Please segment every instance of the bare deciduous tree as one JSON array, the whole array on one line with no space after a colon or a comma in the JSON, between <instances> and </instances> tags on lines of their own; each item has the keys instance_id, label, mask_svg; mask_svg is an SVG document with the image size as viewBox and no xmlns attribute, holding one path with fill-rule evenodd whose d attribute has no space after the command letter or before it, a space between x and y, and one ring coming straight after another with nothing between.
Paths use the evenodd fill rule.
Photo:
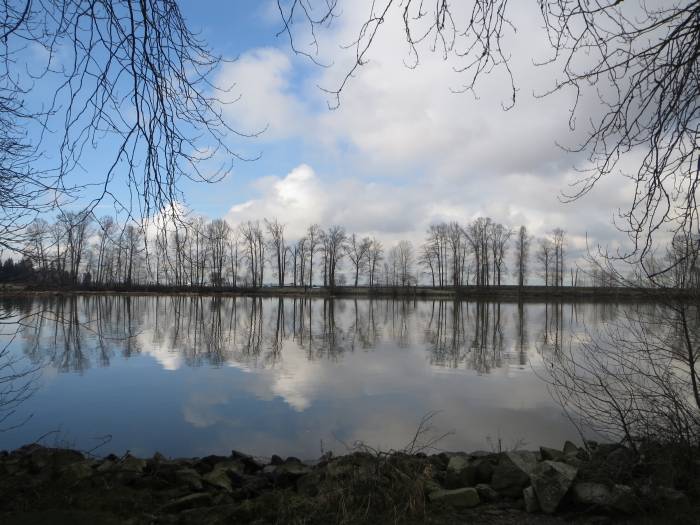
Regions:
<instances>
[{"instance_id":1,"label":"bare deciduous tree","mask_svg":"<svg viewBox=\"0 0 700 525\"><path fill-rule=\"evenodd\" d=\"M527 281L527 276L530 244L531 240L528 234L526 226L522 225L518 231L518 235L516 239L516 248L515 255L516 263L514 273L517 278L518 286L523 287Z\"/></svg>"},{"instance_id":2,"label":"bare deciduous tree","mask_svg":"<svg viewBox=\"0 0 700 525\"><path fill-rule=\"evenodd\" d=\"M368 268L370 260L370 251L372 243L371 239L367 236L359 240L354 232L353 234L349 236L345 245L345 252L354 269L354 286L357 287L360 274Z\"/></svg>"},{"instance_id":3,"label":"bare deciduous tree","mask_svg":"<svg viewBox=\"0 0 700 525\"><path fill-rule=\"evenodd\" d=\"M700 90L698 56L700 1L694 0L646 2L542 0L531 5L542 17L542 28L550 44L551 55L532 58L535 62L559 68L550 88L543 95L569 89L576 98L568 122L574 128L581 113L588 128L583 140L569 149L589 155L582 176L567 197L574 200L588 193L600 179L618 171L632 180L634 196L626 210L621 212L622 226L634 244L625 256L643 261L652 250L652 239L668 232L699 233L700 215L697 204L699 150L697 132L700 121ZM394 19L403 27L402 36L408 44L407 67L418 68L422 54L433 52L451 60L453 68L464 76L463 91L473 91L482 75L501 69L510 79L507 108L516 103L517 80L512 74L509 48L518 27L510 16L515 3L507 0L440 1L427 4L420 0L373 0L366 16L359 20L355 38L349 43L355 58L337 85L326 88L333 106L340 104L340 95L361 67L365 65L379 33ZM295 38L309 38L317 46L316 33L343 12L338 1L277 0L284 24L283 31L289 36L294 51L314 57L315 53L294 46ZM592 103L578 104L588 96L599 99L598 109L592 110Z\"/></svg>"},{"instance_id":4,"label":"bare deciduous tree","mask_svg":"<svg viewBox=\"0 0 700 525\"><path fill-rule=\"evenodd\" d=\"M88 211L107 196L130 215L150 216L153 211L167 210L177 215L176 201L181 200L179 179L213 182L222 178L238 156L227 137L242 135L231 128L222 115L222 90L213 85L213 77L222 60L188 27L176 0L11 0L0 5L0 140L0 225L5 243L23 219L52 205L83 197ZM101 147L105 168L87 185L72 175L78 171L85 151ZM32 97L31 88L36 82L52 86L53 95L49 100ZM36 166L34 162L49 145L55 152L56 164ZM140 197L132 202L119 202L113 188L127 185L131 195ZM30 53L32 69L23 67Z\"/></svg>"}]
</instances>

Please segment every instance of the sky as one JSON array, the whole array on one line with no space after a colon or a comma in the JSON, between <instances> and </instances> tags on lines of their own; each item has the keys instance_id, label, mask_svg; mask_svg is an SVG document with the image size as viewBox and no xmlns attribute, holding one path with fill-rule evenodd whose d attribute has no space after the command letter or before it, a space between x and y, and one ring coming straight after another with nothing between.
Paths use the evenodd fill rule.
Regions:
<instances>
[{"instance_id":1,"label":"sky","mask_svg":"<svg viewBox=\"0 0 700 525\"><path fill-rule=\"evenodd\" d=\"M562 91L545 97L537 96L554 87L558 65L536 65L550 57L540 15L531 2L512 5L511 18L518 32L508 32L506 42L517 89L516 106L504 111L511 95L510 82L502 69L480 78L474 93L458 92L467 79L454 69L460 65L423 45L418 67L411 68L400 17L389 17L372 47L367 64L358 70L342 91L337 109L330 109L336 99L322 90L336 88L353 63L355 51L348 49L369 9L369 0L341 1L341 16L318 35L318 65L293 51L285 34L278 35L283 26L274 0L181 0L180 6L191 28L228 60L214 75L214 84L231 90L222 95L224 117L236 129L247 133L265 130L256 138L236 138L231 148L257 161L235 163L232 172L217 185L182 183L187 207L208 218L224 217L231 223L275 217L286 224L287 240L298 239L311 223L343 225L347 231L379 238L388 247L404 238L420 245L430 224L452 220L464 223L485 215L516 229L523 223L538 238L559 227L567 232L567 252L575 258L597 243L613 248L622 237L612 224L618 210L629 206L632 188L619 177L603 178L588 196L571 203L561 197L581 175L576 168L586 168L586 158L565 149L578 144L587 128L580 124L570 129L570 112L575 99L572 92ZM85 178L100 172L102 151L96 150L85 154ZM592 99L580 100L578 118L583 122L600 110ZM310 34L299 27L295 42L300 49L309 49Z\"/></svg>"},{"instance_id":2,"label":"sky","mask_svg":"<svg viewBox=\"0 0 700 525\"><path fill-rule=\"evenodd\" d=\"M282 26L275 2L196 2L188 0L181 5L188 20L216 50L237 60L224 66L216 78L221 86L236 85L229 96L241 99L225 108L226 115L238 130L267 130L254 140L243 141L238 147L247 154L261 153L259 161L237 164L229 177L214 188L199 185L187 191L188 206L210 217L224 216L232 223L275 216L287 225L288 238L298 238L310 223L343 225L348 231L377 236L390 244L404 238L420 244L430 223L455 220L465 223L483 214L515 228L524 223L538 237L559 226L567 232L569 251L579 253L590 243L612 244L621 237L611 224L617 209L626 207L629 188L613 178L602 181L590 195L574 203L563 203L562 195L580 175L574 168L585 166L585 158L562 148L579 143L583 129L571 131L568 120L574 93L561 92L542 98L534 96L554 86L556 70L533 64L549 56L538 10L518 5L511 14L519 32L512 35L511 58L518 92L515 107L505 111L510 95L509 80L500 70L482 78L474 93L455 93L465 82L464 76L454 72L454 63L424 48L418 68L405 67L409 57L398 19L389 19L373 46L368 64L359 70L342 92L338 109L328 109L335 101L320 88L334 89L350 66L354 50L341 47L351 41L369 7L365 1L343 2L342 14L319 39L319 61L330 66L324 68L293 52L285 35L276 36ZM297 46L302 47L309 34L300 31Z\"/></svg>"}]
</instances>

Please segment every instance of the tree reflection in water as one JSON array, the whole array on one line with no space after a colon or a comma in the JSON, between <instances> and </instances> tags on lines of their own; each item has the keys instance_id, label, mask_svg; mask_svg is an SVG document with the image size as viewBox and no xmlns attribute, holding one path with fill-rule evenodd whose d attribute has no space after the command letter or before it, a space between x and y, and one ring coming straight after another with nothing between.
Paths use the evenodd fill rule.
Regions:
<instances>
[{"instance_id":1,"label":"tree reflection in water","mask_svg":"<svg viewBox=\"0 0 700 525\"><path fill-rule=\"evenodd\" d=\"M437 300L228 297L179 295L167 296L103 295L41 296L23 303L23 308L39 310L43 314L26 317L23 327L24 354L36 365L48 365L60 371L82 373L92 366L108 366L116 354L126 358L156 351L171 355L191 367L236 364L256 368L274 368L283 360L286 346L295 345L303 350L308 360L340 360L345 353L359 350L369 353L384 343L403 348L418 345L424 346L431 366L472 369L482 375L507 365L523 367L539 352L558 352L575 327L587 319L594 324L608 321L617 315L617 307L610 305L588 305L580 319L580 306L557 303L535 304ZM4 313L17 312L16 300L5 300L2 304ZM536 341L530 341L530 332L539 324Z\"/></svg>"},{"instance_id":2,"label":"tree reflection in water","mask_svg":"<svg viewBox=\"0 0 700 525\"><path fill-rule=\"evenodd\" d=\"M0 429L25 421L28 413L43 411L43 419L85 430L93 421L61 408L84 402L84 389L89 388L95 399L93 420L106 410L126 427L140 410L140 425L147 428L155 414L161 414L158 429L168 429L187 443L213 440L234 434L252 446L275 451L281 442L298 447L309 436L323 437L326 427L365 438L390 419L397 442L423 411L444 409L451 424L461 425L462 437L453 446L481 446L485 434L503 430L515 440L527 435L537 442L561 439L570 424L547 391L543 371L559 372L560 385L585 387L586 392L593 391L568 363L578 363L581 357L617 357L621 365L632 350L600 345L607 340L630 341L627 317L648 313L649 343L662 333L651 320L675 330L661 340L670 349L684 345L682 324L660 311L660 306L639 305L475 302L446 300L280 297L243 297L179 295L157 296L87 294L9 298L0 301L3 335L0 353ZM113 404L113 394L128 383L129 409ZM656 345L646 344L647 352L634 362L657 364ZM35 419L23 435L35 438L45 424ZM695 335L700 314L692 307L686 316ZM554 432L540 433L553 420L560 421ZM667 361L680 362L676 354L666 352ZM141 436L146 447L155 445L148 436ZM374 437L381 442L388 432L384 429ZM41 381L36 382L40 371L49 371ZM175 444L180 438L159 437ZM597 367L592 372L607 373L607 368ZM111 432L110 422L99 427ZM36 399L26 400L37 390ZM74 380L68 374L83 375Z\"/></svg>"}]
</instances>

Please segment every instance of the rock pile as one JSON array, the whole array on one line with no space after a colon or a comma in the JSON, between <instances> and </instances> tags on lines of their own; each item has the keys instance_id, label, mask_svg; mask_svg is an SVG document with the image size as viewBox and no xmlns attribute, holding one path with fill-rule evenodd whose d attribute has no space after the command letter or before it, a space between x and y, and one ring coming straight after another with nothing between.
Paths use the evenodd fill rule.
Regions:
<instances>
[{"instance_id":1,"label":"rock pile","mask_svg":"<svg viewBox=\"0 0 700 525\"><path fill-rule=\"evenodd\" d=\"M568 441L561 451L544 447L537 451L446 453L424 455L355 453L339 457L326 456L315 462L304 462L292 457L261 460L233 450L230 455L188 459L170 459L158 454L147 460L127 455L121 457L89 458L77 451L30 445L0 456L0 523L20 523L27 513L72 512L84 519L107 523L129 520L133 523L180 523L269 522L292 521L302 514L307 523L323 523L338 517L339 506L346 505L345 513L365 505L378 515L430 515L436 524L443 513L483 512L492 517L498 508L523 514L602 514L610 516L634 516L657 508L690 509L691 502L685 493L668 483L649 483L649 478L622 483L602 479L601 466L632 471L637 457L622 447L592 444L586 452ZM346 514L344 520L355 523L353 514ZM500 523L496 517L487 523Z\"/></svg>"}]
</instances>

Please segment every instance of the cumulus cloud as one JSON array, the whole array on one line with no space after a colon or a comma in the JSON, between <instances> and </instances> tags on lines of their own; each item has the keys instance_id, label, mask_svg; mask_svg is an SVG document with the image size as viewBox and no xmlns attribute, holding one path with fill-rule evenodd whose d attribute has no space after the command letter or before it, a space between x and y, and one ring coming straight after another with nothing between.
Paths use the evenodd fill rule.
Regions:
<instances>
[{"instance_id":1,"label":"cumulus cloud","mask_svg":"<svg viewBox=\"0 0 700 525\"><path fill-rule=\"evenodd\" d=\"M288 238L299 238L310 223L339 224L356 233L374 235L391 243L403 238L420 242L429 223L445 220L467 221L484 214L514 227L526 223L537 236L562 226L569 234L570 255L586 250L587 232L596 233L592 243L611 243L621 237L611 224L615 211L629 205L631 188L615 178L603 180L590 196L570 205L561 203L561 193L581 176L573 167L585 166L585 157L564 150L559 144L576 145L585 137L585 125L571 131L569 118L574 94L564 91L542 98L534 96L553 87L557 65L537 66L532 61L548 59L548 46L538 13L529 6L515 6L512 17L519 31L508 36L508 48L518 89L517 103L507 112L501 108L510 98L510 83L503 70L481 77L475 94L450 92L464 83L464 77L454 71L456 64L423 47L417 70L405 67L407 56L400 16L388 17L373 45L368 64L359 70L342 93L338 110L327 111L328 98L317 86L335 88L355 57L353 49L344 49L333 44L352 42L368 7L362 1L345 5L342 18L329 32L319 35L323 60L333 67L311 69L288 52L269 48L252 50L223 72L223 78L236 81L245 98L227 109L236 123L254 127L269 124L266 140L294 139L305 144L312 157L325 159L312 168L310 159L288 171L263 178L255 183L256 198L234 205L226 217L233 223L273 216L288 224ZM580 113L592 117L599 108L585 95L579 102Z\"/></svg>"},{"instance_id":2,"label":"cumulus cloud","mask_svg":"<svg viewBox=\"0 0 700 525\"><path fill-rule=\"evenodd\" d=\"M217 85L226 92L219 96L224 102L222 110L236 128L251 133L261 132L264 139L271 140L290 137L303 132L307 126L308 114L301 99L294 94L291 81L292 63L289 56L278 49L270 48L260 48L247 51L236 61L225 64L217 79Z\"/></svg>"},{"instance_id":3,"label":"cumulus cloud","mask_svg":"<svg viewBox=\"0 0 700 525\"><path fill-rule=\"evenodd\" d=\"M445 221L457 221L464 224L480 216L487 216L515 228L525 223L533 235L544 236L556 227L565 228L568 237L569 257L582 256L590 243L611 243L620 236L611 226L614 205L628 197L627 191L618 187L613 179L604 179L595 191L597 198L565 204L559 201L558 191L573 181L578 175L569 171L556 176L542 177L529 173L513 173L497 177L481 176L472 178L468 184L459 184L430 179L418 180L410 184L391 178L382 182L368 181L355 177L341 179L316 173L311 166L305 164L296 167L283 177L269 176L254 182L257 197L233 206L225 217L232 225L274 217L286 224L287 240L294 240L303 236L309 225L317 223L325 227L334 224L343 225L348 232L377 237L388 247L403 239L409 240L417 246L421 243L430 224ZM586 234L595 234L589 239Z\"/></svg>"}]
</instances>

